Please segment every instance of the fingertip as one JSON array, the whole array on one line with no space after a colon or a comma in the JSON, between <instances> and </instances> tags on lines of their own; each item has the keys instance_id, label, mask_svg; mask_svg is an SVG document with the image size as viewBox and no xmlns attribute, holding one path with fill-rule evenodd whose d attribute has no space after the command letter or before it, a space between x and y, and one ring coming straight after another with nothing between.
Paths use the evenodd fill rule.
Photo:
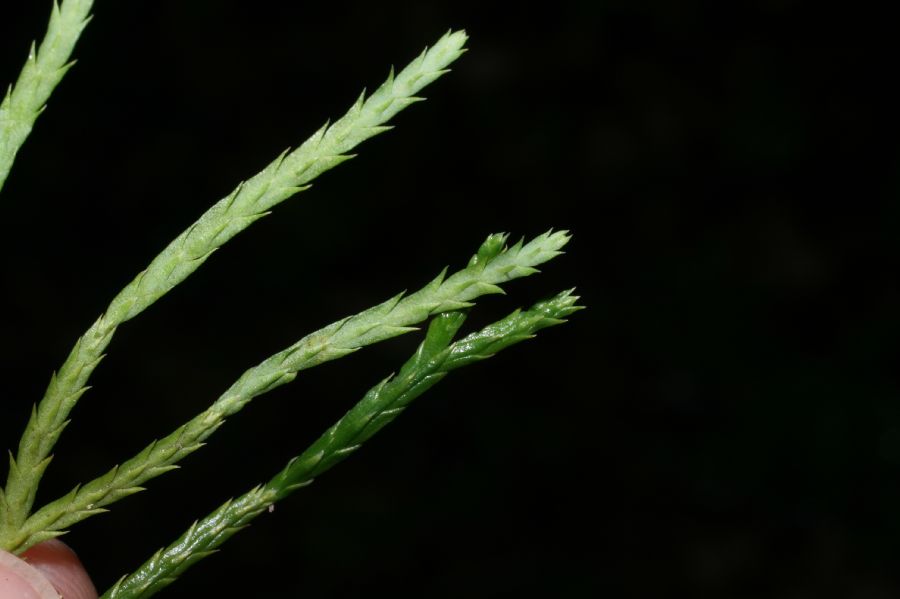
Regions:
<instances>
[{"instance_id":1,"label":"fingertip","mask_svg":"<svg viewBox=\"0 0 900 599\"><path fill-rule=\"evenodd\" d=\"M0 550L0 599L59 599L59 594L48 579L38 570L23 560L5 551Z\"/></svg>"},{"instance_id":2,"label":"fingertip","mask_svg":"<svg viewBox=\"0 0 900 599\"><path fill-rule=\"evenodd\" d=\"M68 599L97 599L98 595L96 589L82 564L74 551L61 541L57 539L51 539L35 546L23 553L22 558L29 565L40 572L62 596Z\"/></svg>"}]
</instances>

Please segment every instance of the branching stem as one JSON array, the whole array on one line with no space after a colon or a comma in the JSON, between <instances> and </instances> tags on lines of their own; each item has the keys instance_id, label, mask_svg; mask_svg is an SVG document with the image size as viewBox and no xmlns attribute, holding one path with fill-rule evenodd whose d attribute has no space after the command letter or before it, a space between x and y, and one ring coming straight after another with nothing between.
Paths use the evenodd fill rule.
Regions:
<instances>
[{"instance_id":1,"label":"branching stem","mask_svg":"<svg viewBox=\"0 0 900 599\"><path fill-rule=\"evenodd\" d=\"M195 523L174 543L158 552L134 573L122 579L103 595L101 599L146 599L175 580L195 563L210 554L269 507L298 489L309 485L314 479L358 449L362 444L399 415L412 401L438 382L449 372L467 364L487 358L511 345L531 337L540 329L562 323L567 316L580 308L574 304L578 298L564 291L551 299L537 304L527 311L517 311L500 321L447 347L465 318L460 312L443 313L432 321L425 340L396 377L386 379L375 386L348 412L305 451L268 482L223 505L203 519Z\"/></svg>"},{"instance_id":2,"label":"branching stem","mask_svg":"<svg viewBox=\"0 0 900 599\"><path fill-rule=\"evenodd\" d=\"M240 185L229 195L217 203L171 243L123 290L113 299L106 311L78 341L63 365L53 376L42 401L33 411L14 458L10 456L10 467L5 492L0 491L0 548L12 549L11 539L18 536L31 511L40 480L49 463L52 449L68 422L69 414L86 390L88 378L99 363L117 327L140 313L196 270L215 250L269 211L274 206L307 187L313 178L351 157L346 153L366 139L388 128L384 124L403 108L420 99L414 94L446 72L448 65L462 54L466 36L464 32L448 32L431 48L426 50L395 77L393 73L367 100L363 95L343 117L330 126L324 126L296 150L284 153L258 174ZM57 21L71 28L71 21L56 15L50 25ZM70 0L63 6L78 5Z\"/></svg>"},{"instance_id":3,"label":"branching stem","mask_svg":"<svg viewBox=\"0 0 900 599\"><path fill-rule=\"evenodd\" d=\"M506 235L490 235L466 268L445 279L443 273L422 289L405 297L399 295L379 305L320 329L247 371L208 409L166 437L151 444L136 456L97 479L44 506L2 540L10 549L19 552L39 542L59 535L75 523L103 511L105 506L140 490L144 482L174 468L177 462L203 445L204 441L230 416L236 413L255 397L293 380L299 371L342 357L362 347L414 330L412 326L435 314L471 307L470 301L485 294L502 293L499 284L536 272L535 267L557 256L569 239L566 232L547 232L524 245L521 241L509 248L505 247Z\"/></svg>"}]
</instances>

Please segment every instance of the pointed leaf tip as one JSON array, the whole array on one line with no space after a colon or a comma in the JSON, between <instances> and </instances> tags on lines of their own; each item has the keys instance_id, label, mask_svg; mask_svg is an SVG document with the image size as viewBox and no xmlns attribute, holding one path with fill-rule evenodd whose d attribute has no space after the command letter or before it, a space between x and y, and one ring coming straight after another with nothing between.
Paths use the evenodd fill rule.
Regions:
<instances>
[{"instance_id":1,"label":"pointed leaf tip","mask_svg":"<svg viewBox=\"0 0 900 599\"><path fill-rule=\"evenodd\" d=\"M479 265L483 266L488 262L503 252L509 234L502 233L496 233L488 236L479 248L476 254L470 259L469 266Z\"/></svg>"}]
</instances>

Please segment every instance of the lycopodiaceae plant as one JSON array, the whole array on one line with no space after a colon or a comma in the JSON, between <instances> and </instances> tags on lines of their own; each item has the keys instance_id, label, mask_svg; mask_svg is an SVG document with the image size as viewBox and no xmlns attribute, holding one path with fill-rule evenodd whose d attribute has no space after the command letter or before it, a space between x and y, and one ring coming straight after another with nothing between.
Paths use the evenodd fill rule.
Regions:
<instances>
[{"instance_id":1,"label":"lycopodiaceae plant","mask_svg":"<svg viewBox=\"0 0 900 599\"><path fill-rule=\"evenodd\" d=\"M36 509L34 503L39 484L51 461L52 451L119 326L132 319L193 273L214 251L286 199L308 188L313 178L345 161L361 142L390 128L388 122L402 109L422 99L416 94L440 76L463 53L467 35L450 31L369 95L362 94L342 118L320 128L296 149L282 153L257 174L240 183L165 248L111 302L76 344L61 367L54 373L42 400L35 406L16 451L11 453L6 483L0 490L0 548L18 554L41 542L65 533L74 524L100 512L116 501L143 489L145 482L168 471L189 454L200 448L223 423L256 397L293 380L300 371L347 355L365 346L418 330L417 326L431 318L425 338L415 355L393 376L374 386L355 407L272 479L224 505L196 523L175 543L160 551L134 573L120 580L105 595L111 597L148 597L174 580L189 566L212 551L254 517L342 460L404 409L413 400L452 371L533 336L539 330L561 322L576 309L576 297L567 291L453 342L476 298L502 292L501 284L535 273L537 266L557 256L570 237L564 232L551 232L509 246L506 235L490 234L466 266L448 276L446 270L416 292L398 295L312 333L246 371L199 415L97 478ZM92 1L67 0L53 7L47 34L41 44L31 49L25 67L0 104L0 187L52 92L70 67L72 49L89 19Z\"/></svg>"}]
</instances>

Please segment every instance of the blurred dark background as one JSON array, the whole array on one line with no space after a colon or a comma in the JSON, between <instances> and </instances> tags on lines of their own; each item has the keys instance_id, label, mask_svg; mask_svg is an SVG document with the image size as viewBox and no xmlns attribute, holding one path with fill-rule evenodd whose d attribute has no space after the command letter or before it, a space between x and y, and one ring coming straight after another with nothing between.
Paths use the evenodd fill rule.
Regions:
<instances>
[{"instance_id":1,"label":"blurred dark background","mask_svg":"<svg viewBox=\"0 0 900 599\"><path fill-rule=\"evenodd\" d=\"M76 53L80 62L57 91L22 154L2 197L3 405L0 438L12 448L32 406L78 336L155 253L233 185L346 109L364 85L372 88L450 27L468 29L471 49L450 74L425 91L430 100L400 114L394 131L365 143L358 155L231 242L188 281L119 332L60 445L39 499L49 500L121 461L200 411L248 367L322 325L431 279L444 264L460 267L491 230L533 236L552 226L574 231L568 254L477 306L472 327L574 284L589 307L566 325L448 378L356 455L243 532L168 591L168 597L266 595L337 597L385 590L397 597L704 597L717 598L896 597L900 592L900 384L894 361L900 344L900 173L894 21L861 5L769 0L760 2L574 0L528 8L518 3L460 2L101 1ZM152 481L149 490L78 526L68 537L103 589L222 501L265 479L409 355L418 341L412 334L305 373L294 383L257 400L174 473ZM7 2L0 16L0 80L11 81L48 14L48 1Z\"/></svg>"}]
</instances>

